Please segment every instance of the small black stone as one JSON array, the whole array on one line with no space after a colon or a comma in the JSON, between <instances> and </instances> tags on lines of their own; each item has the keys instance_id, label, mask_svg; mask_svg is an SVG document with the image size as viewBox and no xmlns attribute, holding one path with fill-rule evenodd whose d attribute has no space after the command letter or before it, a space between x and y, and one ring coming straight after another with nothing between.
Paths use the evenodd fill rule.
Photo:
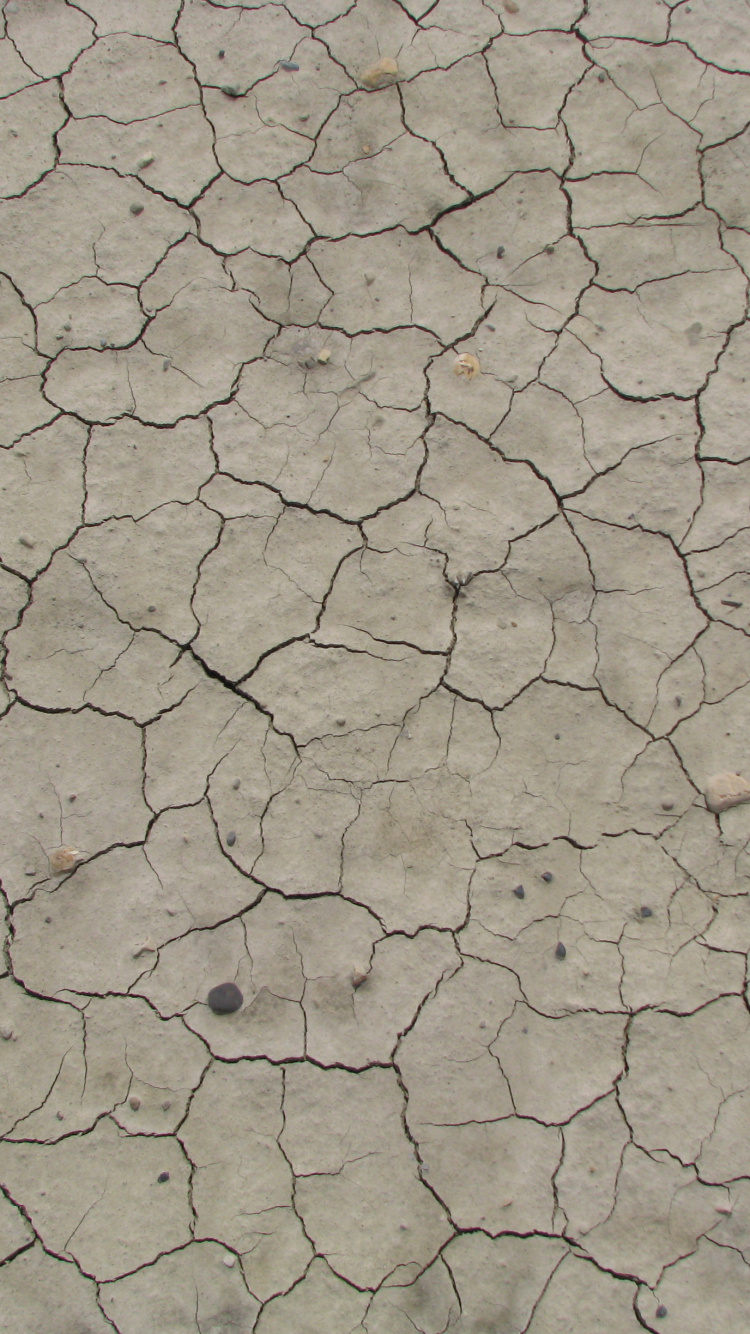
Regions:
<instances>
[{"instance_id":1,"label":"small black stone","mask_svg":"<svg viewBox=\"0 0 750 1334\"><path fill-rule=\"evenodd\" d=\"M218 51L218 58L220 59L224 59L225 55L225 51L226 50L222 49Z\"/></svg>"},{"instance_id":2,"label":"small black stone","mask_svg":"<svg viewBox=\"0 0 750 1334\"><path fill-rule=\"evenodd\" d=\"M656 1318L663 1318L667 1316L668 1312L667 1308L663 1305L659 1305L656 1311Z\"/></svg>"},{"instance_id":3,"label":"small black stone","mask_svg":"<svg viewBox=\"0 0 750 1334\"><path fill-rule=\"evenodd\" d=\"M232 847L236 842L236 834L234 831L230 831L227 835L226 840L227 846Z\"/></svg>"},{"instance_id":4,"label":"small black stone","mask_svg":"<svg viewBox=\"0 0 750 1334\"><path fill-rule=\"evenodd\" d=\"M553 880L553 872L547 871L541 874L541 879L546 883L551 883Z\"/></svg>"},{"instance_id":5,"label":"small black stone","mask_svg":"<svg viewBox=\"0 0 750 1334\"><path fill-rule=\"evenodd\" d=\"M606 78L606 74L604 72L600 72L597 77L598 77L598 81L601 83L605 82Z\"/></svg>"},{"instance_id":6,"label":"small black stone","mask_svg":"<svg viewBox=\"0 0 750 1334\"><path fill-rule=\"evenodd\" d=\"M556 947L555 954L558 959L564 959L567 953L565 945L559 941Z\"/></svg>"},{"instance_id":7,"label":"small black stone","mask_svg":"<svg viewBox=\"0 0 750 1334\"><path fill-rule=\"evenodd\" d=\"M234 982L226 982L215 986L208 992L207 1003L214 1013L221 1014L228 1014L236 1011L243 1005L243 994Z\"/></svg>"},{"instance_id":8,"label":"small black stone","mask_svg":"<svg viewBox=\"0 0 750 1334\"><path fill-rule=\"evenodd\" d=\"M554 734L554 739L559 740L561 736L561 734L557 733Z\"/></svg>"},{"instance_id":9,"label":"small black stone","mask_svg":"<svg viewBox=\"0 0 750 1334\"><path fill-rule=\"evenodd\" d=\"M221 92L229 98L235 99L243 96L235 86L221 86Z\"/></svg>"},{"instance_id":10,"label":"small black stone","mask_svg":"<svg viewBox=\"0 0 750 1334\"><path fill-rule=\"evenodd\" d=\"M281 68L287 71L291 72L298 71L300 67L296 62L283 60L279 62Z\"/></svg>"},{"instance_id":11,"label":"small black stone","mask_svg":"<svg viewBox=\"0 0 750 1334\"><path fill-rule=\"evenodd\" d=\"M523 885L519 884L514 888L513 892L515 896L519 899L523 899L525 896L525 890Z\"/></svg>"},{"instance_id":12,"label":"small black stone","mask_svg":"<svg viewBox=\"0 0 750 1334\"><path fill-rule=\"evenodd\" d=\"M166 1182L170 1179L170 1173L167 1171L163 1171L157 1176L157 1181L162 1184Z\"/></svg>"},{"instance_id":13,"label":"small black stone","mask_svg":"<svg viewBox=\"0 0 750 1334\"><path fill-rule=\"evenodd\" d=\"M653 912L651 908L647 906L641 906L640 913L642 918L649 918L653 916Z\"/></svg>"},{"instance_id":14,"label":"small black stone","mask_svg":"<svg viewBox=\"0 0 750 1334\"><path fill-rule=\"evenodd\" d=\"M501 245L502 246L498 246L496 253L497 258L500 259L504 257L505 251L505 247Z\"/></svg>"}]
</instances>

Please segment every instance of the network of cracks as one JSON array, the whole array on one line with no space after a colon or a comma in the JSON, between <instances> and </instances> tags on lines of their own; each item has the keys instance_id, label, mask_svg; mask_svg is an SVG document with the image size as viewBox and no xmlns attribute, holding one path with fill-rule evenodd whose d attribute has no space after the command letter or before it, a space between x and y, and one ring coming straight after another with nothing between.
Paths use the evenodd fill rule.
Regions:
<instances>
[{"instance_id":1,"label":"network of cracks","mask_svg":"<svg viewBox=\"0 0 750 1334\"><path fill-rule=\"evenodd\" d=\"M0 43L0 603L6 671L0 726L0 872L7 911L0 995L0 1327L9 1334L231 1334L709 1334L750 1324L749 806L712 814L702 794L711 775L743 772L750 735L750 12L744 0L68 0L5 0ZM215 1014L207 993L227 981L240 989L239 1009Z\"/></svg>"}]
</instances>

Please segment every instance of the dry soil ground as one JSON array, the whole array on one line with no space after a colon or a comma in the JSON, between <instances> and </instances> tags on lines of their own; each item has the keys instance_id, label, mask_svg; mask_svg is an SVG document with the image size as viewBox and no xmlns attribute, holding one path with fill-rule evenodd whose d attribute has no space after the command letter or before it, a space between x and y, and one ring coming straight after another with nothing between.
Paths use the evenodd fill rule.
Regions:
<instances>
[{"instance_id":1,"label":"dry soil ground","mask_svg":"<svg viewBox=\"0 0 750 1334\"><path fill-rule=\"evenodd\" d=\"M711 1334L750 1328L750 1015L746 999L750 806L712 815L703 794L710 776L747 766L750 716L750 10L747 0L5 0L0 46L1 594L8 674L0 723L2 870L8 935L0 988L0 1331L21 1334ZM240 987L242 1007L216 1015L207 992L225 981Z\"/></svg>"}]
</instances>

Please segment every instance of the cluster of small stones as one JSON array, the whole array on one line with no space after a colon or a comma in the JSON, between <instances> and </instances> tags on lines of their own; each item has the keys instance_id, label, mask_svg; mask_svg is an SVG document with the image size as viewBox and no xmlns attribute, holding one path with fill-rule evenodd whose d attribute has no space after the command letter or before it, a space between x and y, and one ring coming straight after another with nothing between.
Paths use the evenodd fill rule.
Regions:
<instances>
[{"instance_id":1,"label":"cluster of small stones","mask_svg":"<svg viewBox=\"0 0 750 1334\"><path fill-rule=\"evenodd\" d=\"M750 1328L750 1015L747 1004L750 679L750 9L739 0L6 0L0 42L0 314L0 600L6 671L0 728L0 871L8 918L0 990L0 1324L5 1332L308 1334L662 1334Z\"/></svg>"}]
</instances>

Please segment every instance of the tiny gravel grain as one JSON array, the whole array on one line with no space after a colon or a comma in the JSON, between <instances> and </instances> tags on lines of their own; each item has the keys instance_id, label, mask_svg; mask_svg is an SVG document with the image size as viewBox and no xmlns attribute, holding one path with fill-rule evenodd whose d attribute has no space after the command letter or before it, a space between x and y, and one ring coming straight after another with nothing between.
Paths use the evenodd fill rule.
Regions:
<instances>
[{"instance_id":1,"label":"tiny gravel grain","mask_svg":"<svg viewBox=\"0 0 750 1334\"><path fill-rule=\"evenodd\" d=\"M523 885L519 884L514 888L513 892L515 896L519 899L525 898L525 890Z\"/></svg>"}]
</instances>

